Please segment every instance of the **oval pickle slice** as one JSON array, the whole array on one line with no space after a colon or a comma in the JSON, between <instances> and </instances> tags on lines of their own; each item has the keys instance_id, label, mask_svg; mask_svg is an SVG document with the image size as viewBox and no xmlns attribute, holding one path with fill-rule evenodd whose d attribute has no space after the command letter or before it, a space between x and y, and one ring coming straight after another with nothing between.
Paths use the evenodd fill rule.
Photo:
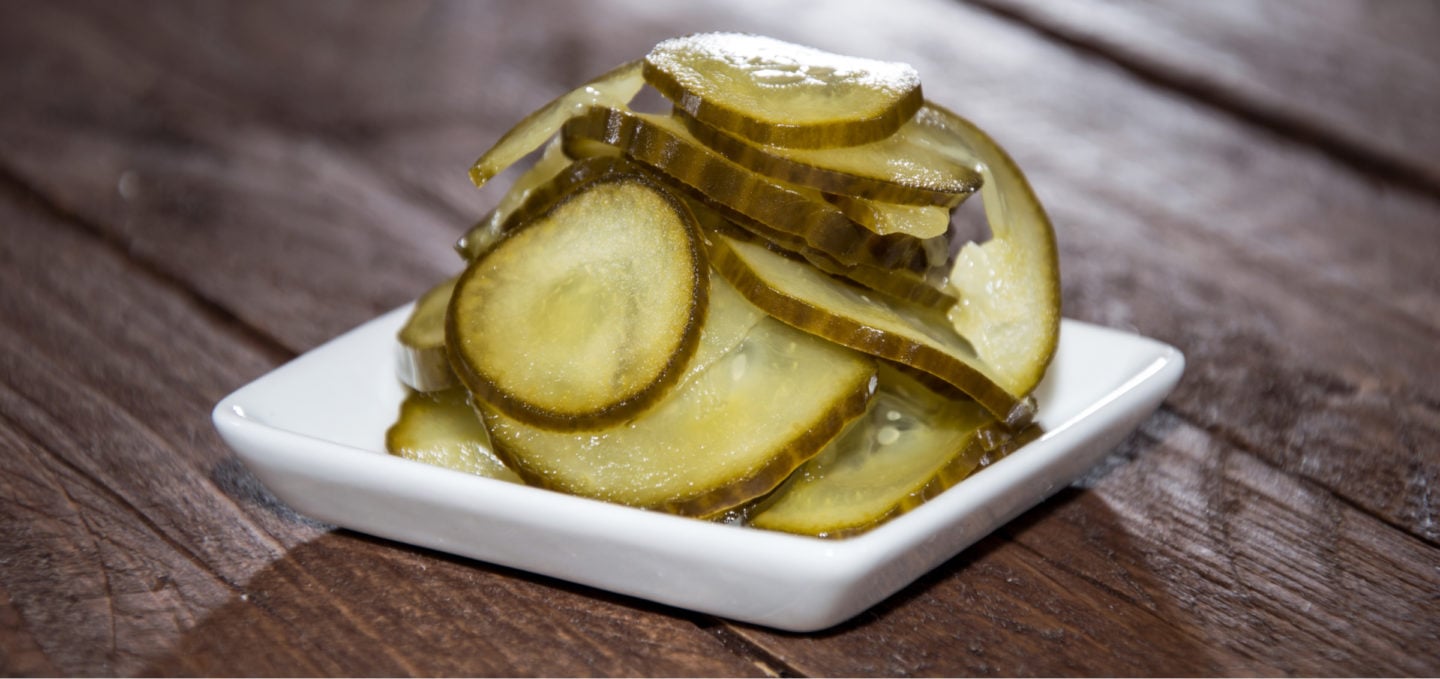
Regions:
<instances>
[{"instance_id":1,"label":"oval pickle slice","mask_svg":"<svg viewBox=\"0 0 1440 679\"><path fill-rule=\"evenodd\" d=\"M811 187L824 192L907 205L954 208L980 188L981 176L970 159L958 157L933 143L931 121L923 118L924 108L894 134L874 142L853 146L825 149L792 149L752 143L704 124L677 109L675 114L698 140L744 167L778 180Z\"/></svg>"},{"instance_id":2,"label":"oval pickle slice","mask_svg":"<svg viewBox=\"0 0 1440 679\"><path fill-rule=\"evenodd\" d=\"M923 103L919 74L907 64L839 55L762 36L732 33L705 33L666 40L656 45L644 59L644 79L683 111L707 124L761 144L803 148L823 148L861 144L891 136Z\"/></svg>"},{"instance_id":3,"label":"oval pickle slice","mask_svg":"<svg viewBox=\"0 0 1440 679\"><path fill-rule=\"evenodd\" d=\"M939 395L902 373L882 366L879 373L879 386L866 414L817 456L809 461L749 513L748 524L761 528L825 537L843 537L863 532L909 510L959 482L975 471L989 452L1009 439L1012 434L982 407L970 399L957 400Z\"/></svg>"},{"instance_id":4,"label":"oval pickle slice","mask_svg":"<svg viewBox=\"0 0 1440 679\"><path fill-rule=\"evenodd\" d=\"M804 263L786 258L758 244L741 241L718 234L711 237L711 264L747 299L776 318L805 331L859 351L900 363L933 375L975 399L999 419L1014 428L1025 425L1034 412L1023 393L1007 392L990 366L983 361L968 341L956 332L942 312L869 294L866 290L831 277Z\"/></svg>"},{"instance_id":5,"label":"oval pickle slice","mask_svg":"<svg viewBox=\"0 0 1440 679\"><path fill-rule=\"evenodd\" d=\"M430 393L411 392L402 403L398 419L386 432L386 448L392 455L485 477L520 483L520 477L504 465L489 447L489 438L479 415L471 405L464 389L456 388Z\"/></svg>"},{"instance_id":6,"label":"oval pickle slice","mask_svg":"<svg viewBox=\"0 0 1440 679\"><path fill-rule=\"evenodd\" d=\"M668 394L665 399L630 422L602 430L564 433L539 429L486 409L483 413L497 453L529 483L567 493L639 507L692 516L712 516L768 493L861 414L873 390L874 361L863 355L806 334L763 316L735 348Z\"/></svg>"},{"instance_id":7,"label":"oval pickle slice","mask_svg":"<svg viewBox=\"0 0 1440 679\"><path fill-rule=\"evenodd\" d=\"M759 240L767 247L786 256L800 258L826 273L840 277L882 295L906 302L911 302L943 312L948 311L958 300L941 286L933 284L918 273L907 270L893 270L862 266L847 267L820 251L808 247L804 243L751 221L742 226L743 215L731 214L725 216L710 206L692 199L689 203L704 233L714 231L740 240L753 241Z\"/></svg>"},{"instance_id":8,"label":"oval pickle slice","mask_svg":"<svg viewBox=\"0 0 1440 679\"><path fill-rule=\"evenodd\" d=\"M632 417L651 404L677 381L696 347L707 301L709 277L694 217L683 203L642 173L612 159L595 159L595 164L579 164L560 178L560 184L538 192L514 216L519 223L506 227L503 239L469 266L457 282L448 314L446 342L453 368L475 396L511 416L541 427L568 429L602 426Z\"/></svg>"}]
</instances>

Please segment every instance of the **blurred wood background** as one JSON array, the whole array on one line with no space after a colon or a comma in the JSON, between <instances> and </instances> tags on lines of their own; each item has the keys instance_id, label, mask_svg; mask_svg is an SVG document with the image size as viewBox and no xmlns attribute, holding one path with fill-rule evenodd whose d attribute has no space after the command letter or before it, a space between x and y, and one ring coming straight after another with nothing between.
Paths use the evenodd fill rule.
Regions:
<instances>
[{"instance_id":1,"label":"blurred wood background","mask_svg":"<svg viewBox=\"0 0 1440 679\"><path fill-rule=\"evenodd\" d=\"M608 2L3 2L0 15L0 675L1440 675L1440 251L1440 5L1426 1L1077 1ZM470 187L464 169L504 130L535 107L667 37L703 30L749 30L841 52L913 63L928 95L977 121L1011 150L1046 203L1060 235L1066 316L1154 336L1186 352L1188 372L1168 402L1091 474L869 612L823 634L786 635L321 526L276 502L216 436L208 416L216 400L292 357L416 295L460 266L450 244L498 195Z\"/></svg>"}]
</instances>

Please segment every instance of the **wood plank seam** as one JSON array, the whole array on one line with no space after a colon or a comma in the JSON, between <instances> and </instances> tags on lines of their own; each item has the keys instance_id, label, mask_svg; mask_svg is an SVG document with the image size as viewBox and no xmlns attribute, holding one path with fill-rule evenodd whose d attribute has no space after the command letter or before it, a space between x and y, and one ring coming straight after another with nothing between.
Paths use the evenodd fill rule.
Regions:
<instances>
[{"instance_id":1,"label":"wood plank seam","mask_svg":"<svg viewBox=\"0 0 1440 679\"><path fill-rule=\"evenodd\" d=\"M1115 210L1122 210L1139 219L1153 223L1175 224L1184 227L1185 234L1203 234L1202 238L1237 262L1243 263L1247 269L1262 271L1275 269L1277 257L1270 250L1253 246L1245 240L1229 233L1217 233L1207 229L1202 218L1158 204L1140 204L1130 200L1126 191L1101 184L1092 189L1091 196L1104 198ZM1388 299L1383 291L1365 287L1349 281L1321 276L1311 267L1290 272L1290 276L1276 281L1279 287L1288 290L1301 285L1337 289L1367 297L1371 309L1386 316L1386 321L1397 326L1403 326L1414 332L1429 335L1440 343L1440 319L1420 316ZM1359 174L1354 181L1365 181L1364 174ZM1291 262L1285 261L1280 264L1294 266Z\"/></svg>"},{"instance_id":2,"label":"wood plank seam","mask_svg":"<svg viewBox=\"0 0 1440 679\"><path fill-rule=\"evenodd\" d=\"M1147 601L1139 599L1126 592L1071 566L1069 561L1055 561L1018 538L1018 530L1023 530L1025 522L1022 518L1005 525L997 531L1000 538L1021 550L1032 555L1048 567L1058 569L1075 577L1118 599L1131 603L1137 608L1143 610L1159 624L1167 627L1193 640L1199 645L1204 645L1207 640L1195 636L1190 630L1156 614ZM1103 481L1103 476L1116 468L1133 462L1141 453L1134 451L1129 443L1140 441L1156 445L1163 444L1164 440L1149 433L1142 427L1133 432L1127 441L1117 445L1111 456L1119 459L1118 463L1111 462L1110 458L1098 464L1097 468L1105 466L1104 474L1090 480L1090 485L1085 487L1073 485L1059 492L1093 492L1092 488ZM1191 422L1166 403L1150 418L1170 416L1187 423ZM1040 574L1055 584L1057 589L1062 589L1064 584L1046 575L1043 569L1036 569ZM1055 502L1060 493L1045 502ZM1196 425L1196 429L1204 430Z\"/></svg>"},{"instance_id":3,"label":"wood plank seam","mask_svg":"<svg viewBox=\"0 0 1440 679\"><path fill-rule=\"evenodd\" d=\"M1308 483L1282 471L1276 471L1274 466L1241 450L1227 446L1173 411L1163 411L1162 417L1183 429L1189 428L1188 441L1179 444L1182 448L1194 450L1199 447L1195 460L1208 468L1215 475L1219 487L1209 493L1215 498L1215 506L1204 513L1206 518L1216 518L1222 520L1219 525L1212 524L1214 542L1227 546L1222 556L1224 562L1192 569L1188 566L1192 576L1208 580L1216 591L1225 592L1234 597L1234 615L1246 617L1245 626L1276 638L1268 640L1277 644L1294 641L1293 631L1278 630L1271 626L1276 620L1263 614L1251 614L1256 610L1275 607L1275 596L1272 587L1298 592L1314 585L1315 581L1307 578L1318 574L1301 566L1293 571L1271 572L1270 577L1260 576L1254 566L1258 559L1263 559L1268 551L1274 559L1273 550L1278 548L1244 529L1242 520L1232 527L1229 517L1236 513L1231 506L1258 502L1264 504L1267 498L1249 495L1251 490L1231 477L1228 481L1220 480L1240 472L1229 471L1233 467L1247 468L1253 474L1260 466L1269 470L1258 475L1286 479L1286 483L1294 488L1279 492L1286 497L1301 497L1304 503L1312 505L1316 503L1331 505L1324 515L1310 520L1311 526L1339 539L1344 531L1340 528L1341 516L1351 509L1344 504L1330 502L1334 495L1314 482ZM1148 611L1153 611L1146 601L1087 576L1066 561L1064 552L1054 553L1048 560L1043 551L1047 546L1042 528L1040 537L1028 537L1020 546L1055 567L1067 572L1116 597ZM1322 562L1332 567L1320 575L1328 576L1328 586L1344 588L1349 592L1350 579L1364 577L1357 572L1344 573L1334 571L1342 558L1335 545L1319 540L1311 549L1325 552ZM1132 440L1155 441L1166 447L1173 445L1168 438L1172 429L1162 422L1158 428L1142 427ZM1148 570L1150 550L1137 540L1132 559L1125 568L1125 573ZM1145 525L1147 517L1131 515L1131 520L1140 524L1134 538L1148 533L1149 537L1144 542L1162 544L1169 539ZM1253 661L1274 662L1269 656L1251 645L1230 648ZM1402 579L1413 591L1422 592L1428 587L1423 580ZM1204 630L1192 627L1183 629L1171 627L1189 638L1195 639L1195 632ZM1099 498L1099 504L1107 505L1118 500L1123 503L1112 489L1110 499ZM1234 570L1236 565L1249 563L1248 572L1238 573ZM1172 576L1163 581L1177 583L1185 581L1186 577ZM1014 533L1013 529L1026 530L1024 525L1012 524L1006 533ZM1129 484L1148 483L1131 474ZM1350 520L1372 518L1365 514L1358 512ZM1200 648L1214 643L1214 639L1201 639ZM1234 671L1244 674L1255 671L1238 669ZM1172 555L1161 559L1162 564L1168 558L1175 565ZM1396 532L1402 541L1407 537L1404 533ZM1142 453L1149 445L1143 444L1138 447ZM1325 602L1316 602L1324 610ZM1022 542L1018 534L1013 541ZM1023 518L1017 524L1029 523ZM1391 574L1389 580L1397 580ZM1092 560L1091 569L1096 568ZM1423 569L1428 567L1417 563ZM1137 555L1141 560L1133 560ZM1101 570L1091 572L1106 573Z\"/></svg>"},{"instance_id":4,"label":"wood plank seam","mask_svg":"<svg viewBox=\"0 0 1440 679\"><path fill-rule=\"evenodd\" d=\"M1423 168L1391 155L1337 135L1333 131L1244 99L1231 96L1224 89L1197 82L1189 82L1164 68L1148 64L1112 50L1102 44L1068 32L1064 28L987 0L962 0L997 17L1029 29L1044 38L1062 45L1086 56L1106 62L1146 84L1186 98L1198 105L1208 107L1242 123L1262 129L1276 136L1317 150L1337 162L1379 179L1431 197L1440 197L1440 182Z\"/></svg>"},{"instance_id":5,"label":"wood plank seam","mask_svg":"<svg viewBox=\"0 0 1440 679\"><path fill-rule=\"evenodd\" d=\"M1160 411L1176 418L1187 425L1212 436L1225 446L1247 455L1257 463L1274 470L1278 473L1293 478L1296 483L1311 486L1345 506L1368 518L1372 519L1430 547L1440 549L1440 542L1394 522L1339 493L1330 485L1309 475L1274 465L1250 443L1218 424L1208 424L1196 419L1168 401L1161 406Z\"/></svg>"},{"instance_id":6,"label":"wood plank seam","mask_svg":"<svg viewBox=\"0 0 1440 679\"><path fill-rule=\"evenodd\" d=\"M1046 568L1053 568L1068 574L1093 586L1104 593L1131 604L1159 625L1163 626L1192 641L1198 647L1206 646L1210 640L1195 635L1192 629L1177 624L1173 621L1165 618L1152 609L1148 602L1136 598L1104 582L1070 566L1067 562L1056 561L1015 538L1012 533L1007 532L1002 536L1006 541L1014 544L1016 548L1035 557L1045 568L1035 568L1036 575L1052 585L1053 591L1065 591L1066 587L1065 583L1051 576Z\"/></svg>"},{"instance_id":7,"label":"wood plank seam","mask_svg":"<svg viewBox=\"0 0 1440 679\"><path fill-rule=\"evenodd\" d=\"M8 194L18 202L29 205L57 221L71 226L94 238L118 256L131 263L158 284L183 296L219 326L233 330L235 334L268 360L278 365L295 357L297 352L263 330L247 322L232 312L220 302L205 296L155 263L136 257L117 232L99 226L82 216L69 211L42 191L27 182L9 166L0 161L0 192Z\"/></svg>"},{"instance_id":8,"label":"wood plank seam","mask_svg":"<svg viewBox=\"0 0 1440 679\"><path fill-rule=\"evenodd\" d=\"M701 629L706 631L719 641L724 648L734 654L749 661L763 673L772 677L801 677L806 675L787 662L745 636L742 630L735 627L736 623L721 619L716 619L716 625L700 625Z\"/></svg>"}]
</instances>

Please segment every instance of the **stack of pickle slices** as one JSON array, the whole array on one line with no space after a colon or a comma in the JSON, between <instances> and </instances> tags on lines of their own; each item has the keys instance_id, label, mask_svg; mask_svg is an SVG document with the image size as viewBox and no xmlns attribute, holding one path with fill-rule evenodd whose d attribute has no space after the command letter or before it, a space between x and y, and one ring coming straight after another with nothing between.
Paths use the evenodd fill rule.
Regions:
<instances>
[{"instance_id":1,"label":"stack of pickle slices","mask_svg":"<svg viewBox=\"0 0 1440 679\"><path fill-rule=\"evenodd\" d=\"M749 34L698 34L661 42L643 59L614 69L527 117L478 159L470 175L478 186L540 151L499 202L456 246L468 268L423 295L399 336L399 378L412 389L386 442L393 454L495 478L647 509L824 537L861 533L931 498L1035 436L1033 392L1056 350L1060 316L1057 254L1051 225L1018 167L993 141L969 121L923 98L918 74L909 65L837 55ZM991 238L951 248L951 214L976 192L982 195ZM637 112L630 104L647 84L674 106L665 114Z\"/></svg>"}]
</instances>

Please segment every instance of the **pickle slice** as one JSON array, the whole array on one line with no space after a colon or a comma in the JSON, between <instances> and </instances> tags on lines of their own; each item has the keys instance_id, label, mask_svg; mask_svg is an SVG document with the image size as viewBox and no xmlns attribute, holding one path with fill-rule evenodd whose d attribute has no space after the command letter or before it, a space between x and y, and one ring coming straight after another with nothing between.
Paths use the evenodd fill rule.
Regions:
<instances>
[{"instance_id":1,"label":"pickle slice","mask_svg":"<svg viewBox=\"0 0 1440 679\"><path fill-rule=\"evenodd\" d=\"M936 138L949 138L949 147L976 157L984 179L981 196L992 238L982 244L968 243L958 251L948 282L961 301L948 314L956 330L968 340L999 383L1013 395L1032 391L1043 377L1058 345L1061 311L1061 295L1057 246L1053 228L1042 206L1019 167L1001 147L970 121L938 105L926 104L925 117L934 120Z\"/></svg>"},{"instance_id":2,"label":"pickle slice","mask_svg":"<svg viewBox=\"0 0 1440 679\"><path fill-rule=\"evenodd\" d=\"M574 162L591 158L619 156L618 149L598 143L578 148L566 148L558 135L547 147L539 160L519 176L494 208L459 239L455 246L456 251L467 261L472 261L499 240L506 222L535 193L555 182Z\"/></svg>"},{"instance_id":3,"label":"pickle slice","mask_svg":"<svg viewBox=\"0 0 1440 679\"><path fill-rule=\"evenodd\" d=\"M981 177L972 159L954 154L942 144L936 144L935 120L923 108L893 135L867 144L829 149L796 149L754 144L700 122L677 108L675 114L698 140L744 167L775 179L832 193L894 203L922 206L929 205L954 208L980 188Z\"/></svg>"},{"instance_id":4,"label":"pickle slice","mask_svg":"<svg viewBox=\"0 0 1440 679\"><path fill-rule=\"evenodd\" d=\"M715 234L711 239L711 264L751 302L778 319L833 342L932 374L975 399L996 417L1011 427L1023 426L1033 415L1033 406L1025 398L1026 394L1007 391L992 368L984 362L967 340L957 333L942 313L918 305L906 304L868 294L864 289L839 281L808 265L785 258L759 245Z\"/></svg>"},{"instance_id":5,"label":"pickle slice","mask_svg":"<svg viewBox=\"0 0 1440 679\"><path fill-rule=\"evenodd\" d=\"M488 408L482 409L498 454L529 483L566 493L685 515L706 516L720 513L769 492L863 412L873 389L874 363L863 355L805 334L767 317L758 321L739 345L636 419L607 429L567 433L537 429Z\"/></svg>"},{"instance_id":6,"label":"pickle slice","mask_svg":"<svg viewBox=\"0 0 1440 679\"><path fill-rule=\"evenodd\" d=\"M760 528L825 537L842 537L862 532L911 509L961 481L977 469L988 453L1010 438L1011 433L975 401L944 398L897 371L881 365L878 386L867 413L750 512L747 523Z\"/></svg>"},{"instance_id":7,"label":"pickle slice","mask_svg":"<svg viewBox=\"0 0 1440 679\"><path fill-rule=\"evenodd\" d=\"M677 119L598 106L564 124L561 138L596 141L618 147L625 155L673 179L710 203L720 205L772 230L793 236L848 266L861 264L883 268L903 268L925 261L923 240L903 234L878 235L855 221L813 189L783 185L767 179L736 164L698 142Z\"/></svg>"},{"instance_id":8,"label":"pickle slice","mask_svg":"<svg viewBox=\"0 0 1440 679\"><path fill-rule=\"evenodd\" d=\"M764 312L744 298L723 277L711 270L708 302L697 348L675 388L680 388L730 353L745 340L755 325L768 316Z\"/></svg>"},{"instance_id":9,"label":"pickle slice","mask_svg":"<svg viewBox=\"0 0 1440 679\"><path fill-rule=\"evenodd\" d=\"M682 110L702 122L761 144L789 147L821 148L861 144L889 137L918 110L923 101L918 73L910 65L839 55L762 36L731 33L707 33L666 40L656 45L644 60L644 78Z\"/></svg>"},{"instance_id":10,"label":"pickle slice","mask_svg":"<svg viewBox=\"0 0 1440 679\"><path fill-rule=\"evenodd\" d=\"M949 310L958 300L952 294L912 271L883 269L861 265L845 266L823 252L810 248L793 237L752 222L743 227L737 223L747 219L741 215L722 215L710 206L690 200L691 208L703 229L726 235L741 240L754 241L758 239L769 249L786 256L802 259L826 273L840 277L880 294L899 301L913 303L944 312Z\"/></svg>"},{"instance_id":11,"label":"pickle slice","mask_svg":"<svg viewBox=\"0 0 1440 679\"><path fill-rule=\"evenodd\" d=\"M490 478L519 483L521 478L502 463L488 448L489 437L479 416L470 404L465 390L456 388L430 393L410 392L402 403L398 419L386 432L386 447L391 454L408 459Z\"/></svg>"},{"instance_id":12,"label":"pickle slice","mask_svg":"<svg viewBox=\"0 0 1440 679\"><path fill-rule=\"evenodd\" d=\"M565 152L558 136L545 150L541 157L529 168L517 178L495 207L460 238L455 247L460 256L468 261L473 261L497 242L503 234L502 226L509 218L530 196L536 190L550 183L573 162Z\"/></svg>"},{"instance_id":13,"label":"pickle slice","mask_svg":"<svg viewBox=\"0 0 1440 679\"><path fill-rule=\"evenodd\" d=\"M434 286L420 297L406 322L398 332L396 353L397 375L401 382L415 390L429 392L456 387L459 383L449 364L445 346L445 315L458 275Z\"/></svg>"},{"instance_id":14,"label":"pickle slice","mask_svg":"<svg viewBox=\"0 0 1440 679\"><path fill-rule=\"evenodd\" d=\"M880 235L902 234L921 239L929 239L942 236L948 231L951 216L949 208L932 205L908 205L878 201L831 193L826 199L859 224Z\"/></svg>"},{"instance_id":15,"label":"pickle slice","mask_svg":"<svg viewBox=\"0 0 1440 679\"><path fill-rule=\"evenodd\" d=\"M458 280L448 314L446 342L451 363L468 389L478 398L513 417L543 427L574 429L599 426L632 417L655 401L679 379L696 346L708 296L709 277L694 217L685 205L643 173L614 158L577 163L520 207L505 227L504 238L472 263Z\"/></svg>"},{"instance_id":16,"label":"pickle slice","mask_svg":"<svg viewBox=\"0 0 1440 679\"><path fill-rule=\"evenodd\" d=\"M537 149L558 132L566 120L595 104L626 106L645 84L641 62L637 60L624 64L553 100L525 118L504 135L474 163L469 172L472 182L479 187Z\"/></svg>"}]
</instances>

